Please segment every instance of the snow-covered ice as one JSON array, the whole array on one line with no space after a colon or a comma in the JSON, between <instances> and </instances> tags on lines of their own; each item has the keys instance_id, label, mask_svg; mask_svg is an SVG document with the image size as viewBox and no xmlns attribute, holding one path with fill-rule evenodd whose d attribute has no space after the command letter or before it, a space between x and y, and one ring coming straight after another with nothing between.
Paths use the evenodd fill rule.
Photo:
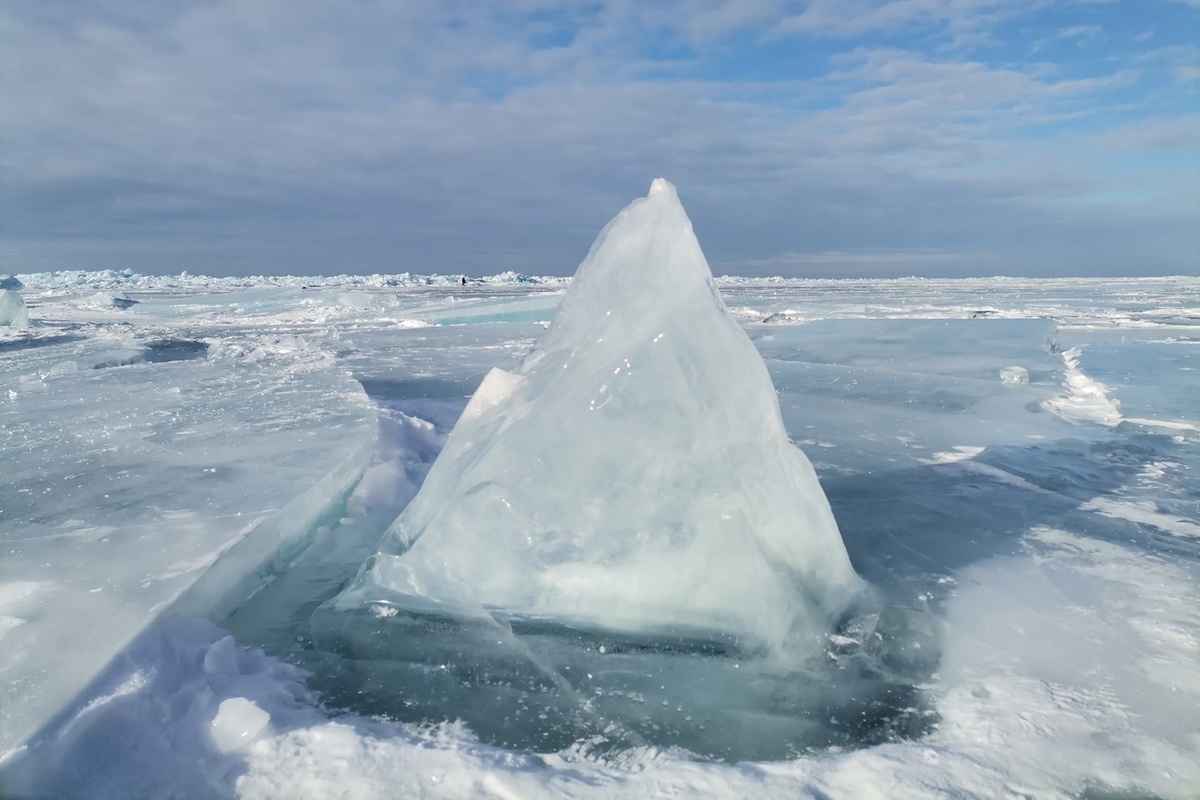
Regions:
<instances>
[{"instance_id":1,"label":"snow-covered ice","mask_svg":"<svg viewBox=\"0 0 1200 800\"><path fill-rule=\"evenodd\" d=\"M319 649L312 613L342 588L418 490L475 390L493 368L473 414L484 420L522 390L512 379L564 299L567 281L504 276L460 286L456 276L223 279L105 273L19 275L30 325L0 328L0 578L0 795L7 797L648 796L1195 797L1200 776L1200 504L1200 407L1195 390L1200 341L1200 281L1194 278L818 281L718 278L715 284L770 372L787 435L812 458L851 561L869 588L799 677L783 680L735 651L595 633L559 644L559 632L515 627L514 639L553 666L599 666L611 672L577 680L593 704L642 738L600 747L593 738L504 746L502 714L452 705L488 696L454 681L471 667L432 630L415 628L413 670L424 665L451 701L395 693L416 683L392 664ZM768 748L788 719L778 708L809 709L811 748ZM686 715L713 714L726 728L691 737L724 761L680 750ZM521 730L572 732L530 692ZM392 703L390 720L339 692L356 686ZM360 629L387 630L405 615L364 619ZM125 308L91 302L98 293L138 301ZM809 686L831 693L831 706L812 706ZM621 689L613 675L623 670L644 685ZM1003 382L1006 368L1023 369L1028 381ZM722 750L730 737L760 754ZM855 706L848 691L872 693Z\"/></svg>"},{"instance_id":2,"label":"snow-covered ice","mask_svg":"<svg viewBox=\"0 0 1200 800\"><path fill-rule=\"evenodd\" d=\"M15 583L28 589L5 604L8 624L0 654L0 748L9 749L33 733L141 630L168 608L209 615L239 603L262 583L274 563L307 545L315 523L336 508L357 482L373 446L375 411L361 388L318 343L299 345L289 338L226 334L210 343L201 330L190 331L196 338L163 338L149 325L128 336L124 327L100 332L72 327L38 330L0 350L0 446L3 462L0 478L0 597ZM82 655L64 660L64 651Z\"/></svg>"}]
</instances>

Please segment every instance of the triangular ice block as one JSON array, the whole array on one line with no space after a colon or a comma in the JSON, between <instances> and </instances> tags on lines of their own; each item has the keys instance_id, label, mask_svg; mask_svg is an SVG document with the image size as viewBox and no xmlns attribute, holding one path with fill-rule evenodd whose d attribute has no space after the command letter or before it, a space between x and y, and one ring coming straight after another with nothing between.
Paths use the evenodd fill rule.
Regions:
<instances>
[{"instance_id":1,"label":"triangular ice block","mask_svg":"<svg viewBox=\"0 0 1200 800\"><path fill-rule=\"evenodd\" d=\"M579 269L549 329L515 374L495 370L486 378L458 422L419 493L390 528L378 553L336 603L339 608L382 602L410 612L536 618L572 626L637 635L716 635L770 650L819 638L859 586L822 489L807 458L787 438L767 369L748 337L727 312L673 185L660 179L605 227Z\"/></svg>"}]
</instances>

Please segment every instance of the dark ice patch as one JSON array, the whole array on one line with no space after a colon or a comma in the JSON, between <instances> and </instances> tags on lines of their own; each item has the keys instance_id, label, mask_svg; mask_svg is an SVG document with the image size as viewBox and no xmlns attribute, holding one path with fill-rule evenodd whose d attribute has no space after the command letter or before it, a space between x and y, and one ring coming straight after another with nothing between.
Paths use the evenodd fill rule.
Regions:
<instances>
[{"instance_id":1,"label":"dark ice patch","mask_svg":"<svg viewBox=\"0 0 1200 800\"><path fill-rule=\"evenodd\" d=\"M200 341L176 339L163 339L145 344L145 361L152 363L163 363L168 362L201 359L206 357L209 349L209 344Z\"/></svg>"}]
</instances>

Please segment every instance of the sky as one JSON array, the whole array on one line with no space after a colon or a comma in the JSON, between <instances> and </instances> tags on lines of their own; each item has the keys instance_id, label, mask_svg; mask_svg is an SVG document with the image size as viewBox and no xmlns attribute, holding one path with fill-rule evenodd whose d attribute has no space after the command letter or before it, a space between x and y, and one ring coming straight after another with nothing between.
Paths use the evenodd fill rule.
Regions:
<instances>
[{"instance_id":1,"label":"sky","mask_svg":"<svg viewBox=\"0 0 1200 800\"><path fill-rule=\"evenodd\" d=\"M92 268L219 275L371 273L572 274L603 224L661 175L675 183L715 274L811 277L1200 274L1200 0L595 0L396 0L308 3L291 0L19 0L0 5L0 273Z\"/></svg>"}]
</instances>

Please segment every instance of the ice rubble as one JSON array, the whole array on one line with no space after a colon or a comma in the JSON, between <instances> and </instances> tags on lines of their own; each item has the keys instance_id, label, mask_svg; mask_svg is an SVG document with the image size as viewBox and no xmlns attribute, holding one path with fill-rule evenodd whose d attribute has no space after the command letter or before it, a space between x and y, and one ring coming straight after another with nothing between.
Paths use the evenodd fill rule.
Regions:
<instances>
[{"instance_id":1,"label":"ice rubble","mask_svg":"<svg viewBox=\"0 0 1200 800\"><path fill-rule=\"evenodd\" d=\"M726 310L674 187L661 178L603 229L575 277L549 330L514 375L496 369L484 380L456 426L420 492L390 528L380 549L336 603L338 609L395 606L408 612L545 619L584 629L655 635L720 635L771 651L816 643L860 586L810 461L787 439L769 374L750 340Z\"/></svg>"}]
</instances>

